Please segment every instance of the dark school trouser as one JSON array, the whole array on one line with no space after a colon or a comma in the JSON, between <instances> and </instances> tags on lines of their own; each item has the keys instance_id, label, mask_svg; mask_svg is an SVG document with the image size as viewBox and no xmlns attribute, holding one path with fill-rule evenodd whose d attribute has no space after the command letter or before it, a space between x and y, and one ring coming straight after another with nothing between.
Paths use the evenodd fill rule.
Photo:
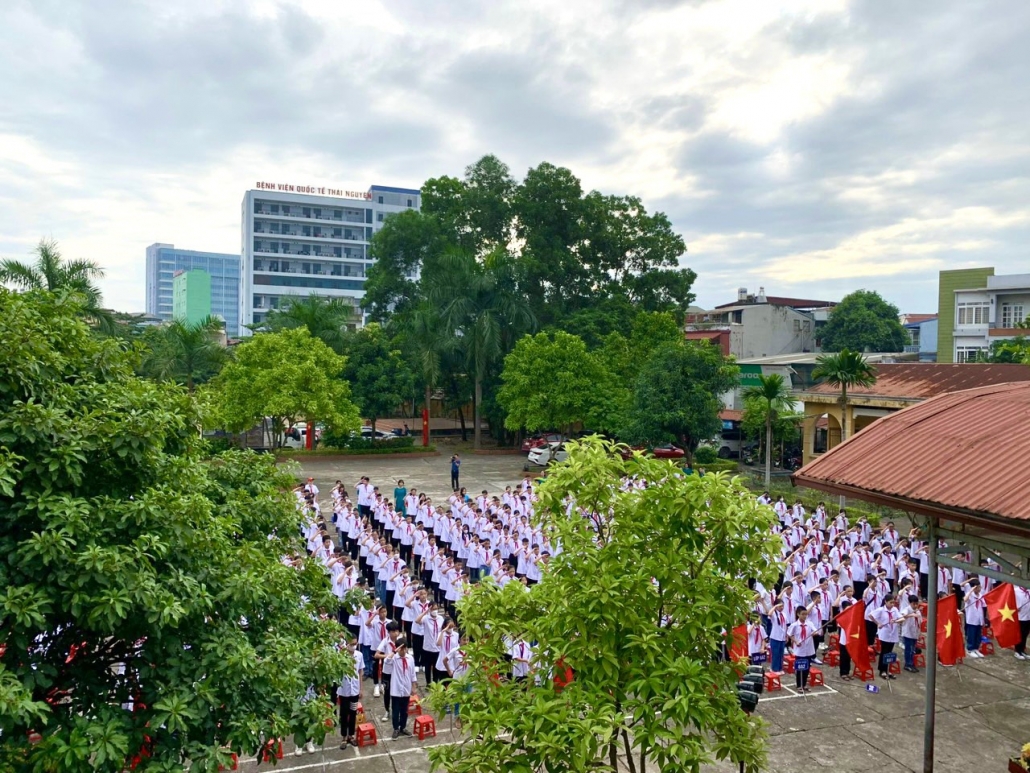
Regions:
<instances>
[{"instance_id":1,"label":"dark school trouser","mask_svg":"<svg viewBox=\"0 0 1030 773\"><path fill-rule=\"evenodd\" d=\"M880 643L880 653L878 659L878 672L881 676L887 674L889 670L888 665L885 660L885 655L892 653L895 645L895 642L885 642L881 640Z\"/></svg>"},{"instance_id":2,"label":"dark school trouser","mask_svg":"<svg viewBox=\"0 0 1030 773\"><path fill-rule=\"evenodd\" d=\"M358 702L358 695L351 696L339 696L340 725L339 726L341 736L345 739L354 737L356 730L356 723Z\"/></svg>"},{"instance_id":3,"label":"dark school trouser","mask_svg":"<svg viewBox=\"0 0 1030 773\"><path fill-rule=\"evenodd\" d=\"M852 663L850 654L845 646L841 645L839 648L839 675L842 677L849 676L851 671Z\"/></svg>"},{"instance_id":4,"label":"dark school trouser","mask_svg":"<svg viewBox=\"0 0 1030 773\"><path fill-rule=\"evenodd\" d=\"M1030 620L1019 620L1021 640L1014 648L1016 653L1025 655L1028 637L1030 634Z\"/></svg>"},{"instance_id":5,"label":"dark school trouser","mask_svg":"<svg viewBox=\"0 0 1030 773\"><path fill-rule=\"evenodd\" d=\"M438 651L432 651L425 649L423 644L422 660L420 664L423 668L423 671L427 685L435 681L435 663L438 657Z\"/></svg>"},{"instance_id":6,"label":"dark school trouser","mask_svg":"<svg viewBox=\"0 0 1030 773\"><path fill-rule=\"evenodd\" d=\"M409 696L389 696L387 699L389 703L392 722L392 726L395 732L405 729L408 721L408 716Z\"/></svg>"}]
</instances>

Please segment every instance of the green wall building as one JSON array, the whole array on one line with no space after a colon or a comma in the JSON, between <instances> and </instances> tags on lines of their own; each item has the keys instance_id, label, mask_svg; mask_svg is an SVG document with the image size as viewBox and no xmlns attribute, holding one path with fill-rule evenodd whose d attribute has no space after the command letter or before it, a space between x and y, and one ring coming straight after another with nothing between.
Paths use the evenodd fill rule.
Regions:
<instances>
[{"instance_id":1,"label":"green wall building","mask_svg":"<svg viewBox=\"0 0 1030 773\"><path fill-rule=\"evenodd\" d=\"M203 270L178 271L173 278L173 306L172 313L173 319L193 325L197 324L211 315L212 306L211 293L211 275Z\"/></svg>"},{"instance_id":2,"label":"green wall building","mask_svg":"<svg viewBox=\"0 0 1030 773\"><path fill-rule=\"evenodd\" d=\"M937 350L937 363L954 363L954 333L956 325L956 309L955 292L959 290L987 287L987 277L994 276L994 267L983 267L979 268L939 271L938 331Z\"/></svg>"}]
</instances>

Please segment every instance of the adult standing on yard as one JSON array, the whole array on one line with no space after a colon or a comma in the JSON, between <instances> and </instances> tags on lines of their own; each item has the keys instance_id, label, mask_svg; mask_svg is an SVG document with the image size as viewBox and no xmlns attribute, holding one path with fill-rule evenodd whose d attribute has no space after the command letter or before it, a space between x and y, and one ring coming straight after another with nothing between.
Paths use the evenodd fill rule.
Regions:
<instances>
[{"instance_id":1,"label":"adult standing on yard","mask_svg":"<svg viewBox=\"0 0 1030 773\"><path fill-rule=\"evenodd\" d=\"M451 485L453 490L458 490L459 486L459 475L461 462L459 454L455 454L450 458L451 470Z\"/></svg>"},{"instance_id":2,"label":"adult standing on yard","mask_svg":"<svg viewBox=\"0 0 1030 773\"><path fill-rule=\"evenodd\" d=\"M407 490L403 480L398 480L394 491L395 509L402 517L407 516L406 505Z\"/></svg>"}]
</instances>

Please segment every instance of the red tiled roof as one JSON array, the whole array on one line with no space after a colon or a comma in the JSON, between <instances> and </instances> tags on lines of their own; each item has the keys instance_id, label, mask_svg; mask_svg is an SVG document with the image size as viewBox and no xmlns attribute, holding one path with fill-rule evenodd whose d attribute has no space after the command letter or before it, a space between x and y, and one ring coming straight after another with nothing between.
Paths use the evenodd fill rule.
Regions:
<instances>
[{"instance_id":1,"label":"red tiled roof","mask_svg":"<svg viewBox=\"0 0 1030 773\"><path fill-rule=\"evenodd\" d=\"M919 323L937 318L939 314L933 313L927 314L909 314L905 315L907 320L905 324L912 324Z\"/></svg>"},{"instance_id":2,"label":"red tiled roof","mask_svg":"<svg viewBox=\"0 0 1030 773\"><path fill-rule=\"evenodd\" d=\"M685 340L718 340L724 331L716 330L710 330L706 331L689 331L684 333Z\"/></svg>"},{"instance_id":3,"label":"red tiled roof","mask_svg":"<svg viewBox=\"0 0 1030 773\"><path fill-rule=\"evenodd\" d=\"M765 304L774 305L787 306L795 308L828 308L835 307L839 303L832 301L802 299L777 296L766 296ZM754 301L736 301L727 303L714 307L717 309L741 305L762 305Z\"/></svg>"},{"instance_id":4,"label":"red tiled roof","mask_svg":"<svg viewBox=\"0 0 1030 773\"><path fill-rule=\"evenodd\" d=\"M872 387L850 387L847 394L900 399L924 399L955 391L1003 383L1030 381L1030 367L1019 364L985 364L975 363L953 364L927 363L886 363L873 365L877 375L877 381ZM820 383L804 391L815 394L839 394L840 390L826 383Z\"/></svg>"},{"instance_id":5,"label":"red tiled roof","mask_svg":"<svg viewBox=\"0 0 1030 773\"><path fill-rule=\"evenodd\" d=\"M737 421L743 421L743 411L730 409L725 409L719 412L719 416L720 420Z\"/></svg>"},{"instance_id":6,"label":"red tiled roof","mask_svg":"<svg viewBox=\"0 0 1030 773\"><path fill-rule=\"evenodd\" d=\"M1030 535L1030 511L1026 499L1030 478L1030 383L1024 381L983 387L944 394L884 417L803 467L792 477L796 484L958 521L989 526L1009 533Z\"/></svg>"}]
</instances>

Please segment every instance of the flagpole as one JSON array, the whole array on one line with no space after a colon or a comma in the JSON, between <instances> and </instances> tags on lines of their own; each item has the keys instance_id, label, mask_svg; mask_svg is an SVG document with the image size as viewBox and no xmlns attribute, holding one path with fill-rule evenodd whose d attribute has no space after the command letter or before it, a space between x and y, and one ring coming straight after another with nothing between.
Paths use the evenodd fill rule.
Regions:
<instances>
[{"instance_id":1,"label":"flagpole","mask_svg":"<svg viewBox=\"0 0 1030 773\"><path fill-rule=\"evenodd\" d=\"M933 773L934 767L935 701L936 674L937 668L937 598L938 594L937 541L937 525L933 516L929 516L927 533L928 551L928 579L926 657L925 680L923 773Z\"/></svg>"}]
</instances>

